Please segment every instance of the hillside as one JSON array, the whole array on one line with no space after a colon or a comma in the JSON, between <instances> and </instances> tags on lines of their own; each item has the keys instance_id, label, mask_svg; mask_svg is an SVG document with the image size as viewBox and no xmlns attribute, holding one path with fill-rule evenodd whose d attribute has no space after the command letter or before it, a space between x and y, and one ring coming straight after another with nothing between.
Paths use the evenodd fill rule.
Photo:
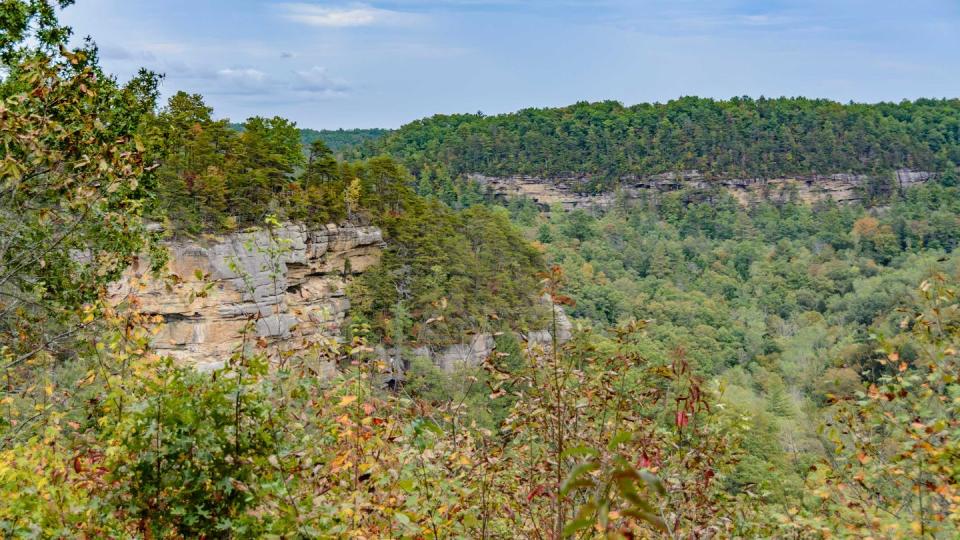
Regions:
<instances>
[{"instance_id":1,"label":"hillside","mask_svg":"<svg viewBox=\"0 0 960 540\"><path fill-rule=\"evenodd\" d=\"M300 141L305 148L309 148L312 143L317 140L323 141L329 149L338 154L348 149L362 146L366 143L376 141L389 134L392 130L380 128L356 129L317 130L306 128L299 128ZM240 132L245 128L243 123L230 122L229 127Z\"/></svg>"},{"instance_id":2,"label":"hillside","mask_svg":"<svg viewBox=\"0 0 960 540\"><path fill-rule=\"evenodd\" d=\"M162 76L143 69L125 83L106 73L92 41L74 44L55 16L70 0L0 1L0 472L0 534L3 538L244 539L712 539L960 538L960 186L957 181L958 100L862 105L803 99L714 101L686 97L663 105L584 104L491 117L472 115L428 118L339 154L283 117L253 116L239 126L218 119L203 95L179 91L160 102ZM310 11L323 24L381 17L389 10L357 5L348 12ZM249 79L244 92L282 87L254 68L219 73Z\"/></svg>"},{"instance_id":3,"label":"hillside","mask_svg":"<svg viewBox=\"0 0 960 540\"><path fill-rule=\"evenodd\" d=\"M709 178L766 178L813 174L866 173L904 169L954 173L960 158L960 100L922 100L872 104L842 104L828 100L800 98L718 100L686 97L663 103L626 106L616 102L580 103L564 108L525 109L515 113L492 116L472 115L439 115L410 123L381 140L375 149L398 157L415 172L439 167L452 176L473 173L495 176L530 175L544 177L590 176L594 181L592 189L602 190L624 177L640 177L694 170Z\"/></svg>"},{"instance_id":4,"label":"hillside","mask_svg":"<svg viewBox=\"0 0 960 540\"><path fill-rule=\"evenodd\" d=\"M305 146L309 146L314 140L321 140L335 153L339 153L349 148L358 147L368 142L376 141L389 134L392 130L379 128L361 129L316 130L312 129L302 128L300 131L301 135L301 140Z\"/></svg>"}]
</instances>

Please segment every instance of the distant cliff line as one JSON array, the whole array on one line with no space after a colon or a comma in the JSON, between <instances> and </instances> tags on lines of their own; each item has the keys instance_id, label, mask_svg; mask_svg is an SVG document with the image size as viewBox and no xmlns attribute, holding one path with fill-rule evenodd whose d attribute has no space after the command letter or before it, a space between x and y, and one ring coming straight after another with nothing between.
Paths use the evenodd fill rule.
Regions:
<instances>
[{"instance_id":1,"label":"distant cliff line","mask_svg":"<svg viewBox=\"0 0 960 540\"><path fill-rule=\"evenodd\" d=\"M764 201L814 203L827 200L843 203L863 202L872 196L901 191L937 178L937 173L900 169L885 175L875 175L844 173L821 175L816 174L787 176L774 178L745 178L709 179L698 171L686 171L679 173L666 173L644 177L624 176L615 189L599 193L588 193L581 188L591 184L591 175L573 175L553 177L544 177L517 175L507 176L490 176L474 173L465 176L485 187L495 196L508 197L525 197L544 207L559 205L568 210L580 208L606 208L612 206L618 197L635 198L688 188L699 189L723 188L745 206Z\"/></svg>"}]
</instances>

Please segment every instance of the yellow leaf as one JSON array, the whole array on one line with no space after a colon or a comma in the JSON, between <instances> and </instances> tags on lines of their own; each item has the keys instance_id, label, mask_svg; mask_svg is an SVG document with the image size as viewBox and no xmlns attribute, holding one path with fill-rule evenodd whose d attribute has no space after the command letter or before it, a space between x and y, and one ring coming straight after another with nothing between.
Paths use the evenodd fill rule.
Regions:
<instances>
[{"instance_id":1,"label":"yellow leaf","mask_svg":"<svg viewBox=\"0 0 960 540\"><path fill-rule=\"evenodd\" d=\"M357 396L353 395L347 395L342 398L338 404L338 406L342 407L347 406L356 401L357 400Z\"/></svg>"}]
</instances>

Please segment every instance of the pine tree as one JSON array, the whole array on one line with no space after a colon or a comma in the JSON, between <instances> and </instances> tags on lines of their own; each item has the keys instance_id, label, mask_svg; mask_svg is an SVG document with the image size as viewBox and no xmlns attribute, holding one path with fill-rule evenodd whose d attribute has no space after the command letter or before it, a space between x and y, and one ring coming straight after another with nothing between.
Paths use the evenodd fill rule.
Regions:
<instances>
[{"instance_id":1,"label":"pine tree","mask_svg":"<svg viewBox=\"0 0 960 540\"><path fill-rule=\"evenodd\" d=\"M794 416L794 408L790 397L783 383L778 382L773 385L768 394L767 399L767 408L769 412L779 417L784 417L788 418Z\"/></svg>"}]
</instances>

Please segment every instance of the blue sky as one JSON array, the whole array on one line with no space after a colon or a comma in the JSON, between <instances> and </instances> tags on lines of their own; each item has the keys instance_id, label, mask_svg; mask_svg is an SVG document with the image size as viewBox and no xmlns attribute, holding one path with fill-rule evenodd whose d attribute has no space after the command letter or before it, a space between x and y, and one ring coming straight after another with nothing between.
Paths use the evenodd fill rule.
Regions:
<instances>
[{"instance_id":1,"label":"blue sky","mask_svg":"<svg viewBox=\"0 0 960 540\"><path fill-rule=\"evenodd\" d=\"M81 36L91 34L100 46L103 65L124 80L141 65L166 74L164 93L184 90L203 94L219 116L239 120L254 115L281 115L313 128L392 127L435 113L471 112L500 113L527 107L560 106L583 100L615 99L628 104L693 95L726 98L739 95L804 96L871 102L921 97L957 97L960 93L960 6L959 0L526 0L392 0L361 2L218 0L79 0L61 16Z\"/></svg>"}]
</instances>

